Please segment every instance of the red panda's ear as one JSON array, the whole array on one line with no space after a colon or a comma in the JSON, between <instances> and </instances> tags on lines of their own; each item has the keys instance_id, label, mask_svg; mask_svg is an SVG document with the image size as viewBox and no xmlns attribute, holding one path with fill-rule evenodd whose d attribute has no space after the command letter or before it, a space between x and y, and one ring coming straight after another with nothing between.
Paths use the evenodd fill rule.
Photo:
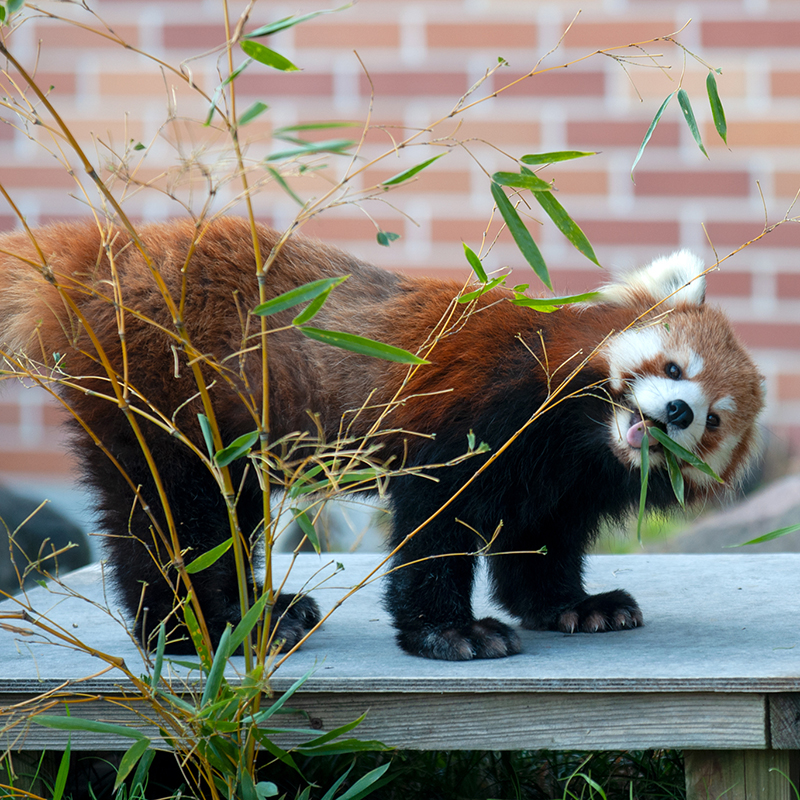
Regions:
<instances>
[{"instance_id":1,"label":"red panda's ear","mask_svg":"<svg viewBox=\"0 0 800 800\"><path fill-rule=\"evenodd\" d=\"M705 298L706 284L703 261L688 250L680 250L669 256L658 258L649 265L624 276L620 281L604 288L603 300L615 304L625 304L633 301L659 303L663 307L669 308L685 305L703 305Z\"/></svg>"}]
</instances>

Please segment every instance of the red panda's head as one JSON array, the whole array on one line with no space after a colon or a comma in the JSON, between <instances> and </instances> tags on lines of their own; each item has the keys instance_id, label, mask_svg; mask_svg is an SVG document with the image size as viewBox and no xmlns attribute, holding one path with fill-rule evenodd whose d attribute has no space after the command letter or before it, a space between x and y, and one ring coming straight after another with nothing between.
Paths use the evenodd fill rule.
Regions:
<instances>
[{"instance_id":1,"label":"red panda's head","mask_svg":"<svg viewBox=\"0 0 800 800\"><path fill-rule=\"evenodd\" d=\"M681 251L638 270L605 290L603 301L640 312L643 316L630 328L612 336L605 347L609 371L609 387L616 399L609 431L612 449L625 465L640 467L642 442L649 428L655 425L665 431L669 437L704 461L729 485L744 471L756 448L756 419L763 406L763 380L752 360L738 340L727 317L719 310L705 304L705 281L702 262L687 251ZM713 486L713 479L685 462L680 462L686 486L702 496ZM664 468L665 460L658 444L651 449L651 467Z\"/></svg>"}]
</instances>

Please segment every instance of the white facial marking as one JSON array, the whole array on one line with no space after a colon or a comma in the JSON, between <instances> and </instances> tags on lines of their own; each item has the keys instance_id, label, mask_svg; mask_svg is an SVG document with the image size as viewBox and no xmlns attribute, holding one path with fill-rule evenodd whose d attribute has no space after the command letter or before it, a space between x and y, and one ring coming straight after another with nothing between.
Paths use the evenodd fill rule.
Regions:
<instances>
[{"instance_id":1,"label":"white facial marking","mask_svg":"<svg viewBox=\"0 0 800 800\"><path fill-rule=\"evenodd\" d=\"M663 352L664 345L661 327L648 327L626 331L613 337L608 345L609 370L612 390L619 391L623 388L622 375L632 373L640 369L642 364L657 357Z\"/></svg>"},{"instance_id":2,"label":"white facial marking","mask_svg":"<svg viewBox=\"0 0 800 800\"><path fill-rule=\"evenodd\" d=\"M637 409L646 417L664 423L667 427L667 434L674 440L689 450L693 450L702 436L705 429L705 422L708 411L708 401L699 383L686 380L675 381L665 377L645 376L634 379L630 386L632 397ZM693 421L684 429L669 423L667 408L670 403L681 400L689 405L693 414Z\"/></svg>"},{"instance_id":3,"label":"white facial marking","mask_svg":"<svg viewBox=\"0 0 800 800\"><path fill-rule=\"evenodd\" d=\"M702 372L704 365L703 358L699 354L692 350L689 350L689 358L684 371L685 377L692 379L698 376Z\"/></svg>"},{"instance_id":4,"label":"white facial marking","mask_svg":"<svg viewBox=\"0 0 800 800\"><path fill-rule=\"evenodd\" d=\"M713 409L718 410L736 412L737 408L737 404L731 395L727 395L713 404Z\"/></svg>"}]
</instances>

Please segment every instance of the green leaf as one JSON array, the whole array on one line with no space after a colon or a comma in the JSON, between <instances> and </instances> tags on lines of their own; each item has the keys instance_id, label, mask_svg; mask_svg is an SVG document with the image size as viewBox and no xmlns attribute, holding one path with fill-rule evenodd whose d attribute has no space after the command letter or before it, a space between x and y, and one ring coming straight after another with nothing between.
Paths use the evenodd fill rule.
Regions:
<instances>
[{"instance_id":1,"label":"green leaf","mask_svg":"<svg viewBox=\"0 0 800 800\"><path fill-rule=\"evenodd\" d=\"M504 186L527 189L534 193L539 192L549 192L553 188L552 183L543 180L530 172L526 173L496 172L491 177L493 182Z\"/></svg>"},{"instance_id":2,"label":"green leaf","mask_svg":"<svg viewBox=\"0 0 800 800\"><path fill-rule=\"evenodd\" d=\"M260 101L256 101L243 113L239 119L238 124L241 127L259 116L268 109L268 106L264 103Z\"/></svg>"},{"instance_id":3,"label":"green leaf","mask_svg":"<svg viewBox=\"0 0 800 800\"><path fill-rule=\"evenodd\" d=\"M203 125L208 127L210 124L216 109L216 105L225 87L235 80L253 61L253 59L248 58L232 71L230 75L223 80L215 89L211 99L208 113Z\"/></svg>"},{"instance_id":4,"label":"green leaf","mask_svg":"<svg viewBox=\"0 0 800 800\"><path fill-rule=\"evenodd\" d=\"M396 240L400 238L400 234L392 232L382 231L378 231L376 238L379 245L386 246L390 246L391 242Z\"/></svg>"},{"instance_id":5,"label":"green leaf","mask_svg":"<svg viewBox=\"0 0 800 800\"><path fill-rule=\"evenodd\" d=\"M678 90L678 101L687 124L693 137L701 152L708 158L708 155L703 145L701 137L691 104L688 95L684 89Z\"/></svg>"},{"instance_id":6,"label":"green leaf","mask_svg":"<svg viewBox=\"0 0 800 800\"><path fill-rule=\"evenodd\" d=\"M60 800L63 796L69 771L71 751L71 737L69 737L63 754L62 754L52 792L52 800Z\"/></svg>"},{"instance_id":7,"label":"green leaf","mask_svg":"<svg viewBox=\"0 0 800 800\"><path fill-rule=\"evenodd\" d=\"M738 545L726 545L729 547L738 547L756 544L772 540L797 531L800 530L800 524L795 524L775 530L761 536Z\"/></svg>"},{"instance_id":8,"label":"green leaf","mask_svg":"<svg viewBox=\"0 0 800 800\"><path fill-rule=\"evenodd\" d=\"M253 446L259 439L259 431L256 430L238 437L230 444L215 454L214 459L215 464L220 467L225 467L249 453Z\"/></svg>"},{"instance_id":9,"label":"green leaf","mask_svg":"<svg viewBox=\"0 0 800 800\"><path fill-rule=\"evenodd\" d=\"M675 96L676 92L672 92L662 103L651 123L646 133L631 167L631 178L633 181L633 173L636 166L644 152L646 146L649 142L656 127L667 107L671 99Z\"/></svg>"},{"instance_id":10,"label":"green leaf","mask_svg":"<svg viewBox=\"0 0 800 800\"><path fill-rule=\"evenodd\" d=\"M302 208L305 204L291 188L281 174L277 170L270 166L267 166L267 169L272 176L290 197L298 203Z\"/></svg>"},{"instance_id":11,"label":"green leaf","mask_svg":"<svg viewBox=\"0 0 800 800\"><path fill-rule=\"evenodd\" d=\"M24 6L25 0L8 0L7 5L6 3L9 16L17 12Z\"/></svg>"},{"instance_id":12,"label":"green leaf","mask_svg":"<svg viewBox=\"0 0 800 800\"><path fill-rule=\"evenodd\" d=\"M485 283L488 281L488 277L479 258L475 252L464 243L462 242L465 255L469 263L480 282Z\"/></svg>"},{"instance_id":13,"label":"green leaf","mask_svg":"<svg viewBox=\"0 0 800 800\"><path fill-rule=\"evenodd\" d=\"M371 771L352 784L345 793L339 796L337 800L357 800L363 793L377 782L391 766L391 762L389 762Z\"/></svg>"},{"instance_id":14,"label":"green leaf","mask_svg":"<svg viewBox=\"0 0 800 800\"><path fill-rule=\"evenodd\" d=\"M293 519L299 526L302 531L308 539L317 554L320 554L321 548L318 536L311 520L304 509L292 508L290 510L293 515Z\"/></svg>"},{"instance_id":15,"label":"green leaf","mask_svg":"<svg viewBox=\"0 0 800 800\"><path fill-rule=\"evenodd\" d=\"M217 697L224 678L224 670L230 654L228 646L232 630L232 626L228 622L220 638L204 687L200 705L201 708L214 701Z\"/></svg>"},{"instance_id":16,"label":"green leaf","mask_svg":"<svg viewBox=\"0 0 800 800\"><path fill-rule=\"evenodd\" d=\"M641 532L642 526L646 510L646 502L649 479L649 439L647 429L642 440L641 451L641 484L639 510L637 524L637 539L640 545L642 541Z\"/></svg>"},{"instance_id":17,"label":"green leaf","mask_svg":"<svg viewBox=\"0 0 800 800\"><path fill-rule=\"evenodd\" d=\"M382 186L387 186L396 185L409 179L446 154L447 153L442 153L425 161L398 174L387 180L382 182Z\"/></svg>"},{"instance_id":18,"label":"green leaf","mask_svg":"<svg viewBox=\"0 0 800 800\"><path fill-rule=\"evenodd\" d=\"M255 307L251 313L261 316L267 316L293 307L307 301L312 300L340 284L350 276L335 277L316 280L281 294Z\"/></svg>"},{"instance_id":19,"label":"green leaf","mask_svg":"<svg viewBox=\"0 0 800 800\"><path fill-rule=\"evenodd\" d=\"M255 785L255 790L259 800L263 800L263 798L272 797L276 796L279 792L278 788L273 782L261 781Z\"/></svg>"},{"instance_id":20,"label":"green leaf","mask_svg":"<svg viewBox=\"0 0 800 800\"><path fill-rule=\"evenodd\" d=\"M405 350L353 334L342 332L325 330L307 326L302 326L297 329L301 331L308 337L321 342L357 353L405 364L428 364L429 362Z\"/></svg>"},{"instance_id":21,"label":"green leaf","mask_svg":"<svg viewBox=\"0 0 800 800\"><path fill-rule=\"evenodd\" d=\"M511 302L516 305L533 308L537 310L548 310L575 303L589 302L601 296L601 292L594 291L576 295L545 298L531 298L517 295Z\"/></svg>"},{"instance_id":22,"label":"green leaf","mask_svg":"<svg viewBox=\"0 0 800 800\"><path fill-rule=\"evenodd\" d=\"M212 664L211 653L204 639L197 618L188 601L183 608L185 624L191 640L199 657L202 668L207 671L211 668Z\"/></svg>"},{"instance_id":23,"label":"green leaf","mask_svg":"<svg viewBox=\"0 0 800 800\"><path fill-rule=\"evenodd\" d=\"M165 623L162 621L159 625L154 665L150 681L151 688L155 689L159 684L163 662L166 640L166 634Z\"/></svg>"},{"instance_id":24,"label":"green leaf","mask_svg":"<svg viewBox=\"0 0 800 800\"><path fill-rule=\"evenodd\" d=\"M134 151L138 151L145 150L146 146L140 142L135 145L134 145L133 149Z\"/></svg>"},{"instance_id":25,"label":"green leaf","mask_svg":"<svg viewBox=\"0 0 800 800\"><path fill-rule=\"evenodd\" d=\"M292 319L292 325L301 325L313 319L320 310L326 301L332 289L329 289L310 302L306 308L299 314Z\"/></svg>"},{"instance_id":26,"label":"green leaf","mask_svg":"<svg viewBox=\"0 0 800 800\"><path fill-rule=\"evenodd\" d=\"M118 736L138 740L143 740L149 744L150 739L140 732L131 728L120 725L71 716L61 716L41 714L33 717L33 721L45 727L60 730L89 732L112 736Z\"/></svg>"},{"instance_id":27,"label":"green leaf","mask_svg":"<svg viewBox=\"0 0 800 800\"><path fill-rule=\"evenodd\" d=\"M668 450L665 450L665 457L669 478L676 498L682 508L685 508L684 489L684 480L681 472L680 467L674 454Z\"/></svg>"},{"instance_id":28,"label":"green leaf","mask_svg":"<svg viewBox=\"0 0 800 800\"><path fill-rule=\"evenodd\" d=\"M512 204L508 199L499 184L492 180L491 191L497 207L518 247L540 280L552 291L552 285L546 265L539 249Z\"/></svg>"},{"instance_id":29,"label":"green leaf","mask_svg":"<svg viewBox=\"0 0 800 800\"><path fill-rule=\"evenodd\" d=\"M280 711L293 694L308 680L317 668L315 665L293 683L288 690L281 695L271 706L253 715L250 719L257 725L259 725Z\"/></svg>"},{"instance_id":30,"label":"green leaf","mask_svg":"<svg viewBox=\"0 0 800 800\"><path fill-rule=\"evenodd\" d=\"M659 441L665 449L670 451L683 460L720 483L725 483L709 466L695 455L671 439L668 435L658 428L654 426L648 429L650 434Z\"/></svg>"},{"instance_id":31,"label":"green leaf","mask_svg":"<svg viewBox=\"0 0 800 800\"><path fill-rule=\"evenodd\" d=\"M209 456L213 458L214 452L214 445L212 428L210 422L205 414L201 413L198 413L198 419Z\"/></svg>"},{"instance_id":32,"label":"green leaf","mask_svg":"<svg viewBox=\"0 0 800 800\"><path fill-rule=\"evenodd\" d=\"M130 797L145 797L143 789L146 783L150 767L155 757L155 750L151 748L147 750L141 759L132 780L131 791ZM136 795L137 787L142 787L142 790Z\"/></svg>"},{"instance_id":33,"label":"green leaf","mask_svg":"<svg viewBox=\"0 0 800 800\"><path fill-rule=\"evenodd\" d=\"M505 276L501 276L493 279L478 289L460 296L457 299L459 303L467 303L476 299L502 283L505 281Z\"/></svg>"},{"instance_id":34,"label":"green leaf","mask_svg":"<svg viewBox=\"0 0 800 800\"><path fill-rule=\"evenodd\" d=\"M297 71L300 69L285 57L262 44L245 38L240 44L241 49L249 56L253 59L265 65L284 72L293 71Z\"/></svg>"},{"instance_id":35,"label":"green leaf","mask_svg":"<svg viewBox=\"0 0 800 800\"><path fill-rule=\"evenodd\" d=\"M4 24L6 17L6 10L4 6L0 5L0 24Z\"/></svg>"},{"instance_id":36,"label":"green leaf","mask_svg":"<svg viewBox=\"0 0 800 800\"><path fill-rule=\"evenodd\" d=\"M229 649L231 653L235 653L245 640L263 614L266 606L269 600L269 594L265 591L251 606L246 613L235 627L230 637L229 644Z\"/></svg>"},{"instance_id":37,"label":"green leaf","mask_svg":"<svg viewBox=\"0 0 800 800\"><path fill-rule=\"evenodd\" d=\"M718 92L716 80L713 71L709 71L706 81L707 92L713 119L716 130L723 141L727 146L727 126L725 114Z\"/></svg>"},{"instance_id":38,"label":"green leaf","mask_svg":"<svg viewBox=\"0 0 800 800\"><path fill-rule=\"evenodd\" d=\"M296 16L292 15L281 19L276 22L265 25L249 33L244 35L244 39L250 39L264 37L292 27L319 16L338 12L350 7L353 3L348 3L340 7L333 9L328 9L320 10Z\"/></svg>"},{"instance_id":39,"label":"green leaf","mask_svg":"<svg viewBox=\"0 0 800 800\"><path fill-rule=\"evenodd\" d=\"M545 153L523 155L520 159L522 163L530 165L553 163L580 158L597 154L596 152L573 151L557 151Z\"/></svg>"},{"instance_id":40,"label":"green leaf","mask_svg":"<svg viewBox=\"0 0 800 800\"><path fill-rule=\"evenodd\" d=\"M136 741L123 755L117 769L117 773L114 786L115 793L117 790L150 747L152 743L147 738Z\"/></svg>"},{"instance_id":41,"label":"green leaf","mask_svg":"<svg viewBox=\"0 0 800 800\"><path fill-rule=\"evenodd\" d=\"M587 238L578 225L574 222L551 192L537 192L533 195L558 228L577 250L598 266L601 266Z\"/></svg>"},{"instance_id":42,"label":"green leaf","mask_svg":"<svg viewBox=\"0 0 800 800\"><path fill-rule=\"evenodd\" d=\"M352 121L331 121L325 122L307 123L276 128L273 132L273 136L278 137L285 133L294 132L352 127L361 127L363 123Z\"/></svg>"},{"instance_id":43,"label":"green leaf","mask_svg":"<svg viewBox=\"0 0 800 800\"><path fill-rule=\"evenodd\" d=\"M292 148L274 153L265 159L267 162L281 160L285 160L295 158L306 155L316 155L322 153L330 153L338 155L347 155L346 151L351 147L357 143L352 140L340 139L332 139L319 142L310 142L296 148Z\"/></svg>"},{"instance_id":44,"label":"green leaf","mask_svg":"<svg viewBox=\"0 0 800 800\"><path fill-rule=\"evenodd\" d=\"M229 550L232 545L232 538L228 539L210 550L203 553L184 567L189 574L195 574L204 570L213 565L223 555Z\"/></svg>"}]
</instances>

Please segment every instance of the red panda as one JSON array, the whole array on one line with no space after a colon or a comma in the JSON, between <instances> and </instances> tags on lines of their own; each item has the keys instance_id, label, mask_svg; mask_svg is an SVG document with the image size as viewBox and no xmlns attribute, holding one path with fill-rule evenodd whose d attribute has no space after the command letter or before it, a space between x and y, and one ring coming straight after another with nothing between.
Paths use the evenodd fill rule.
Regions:
<instances>
[{"instance_id":1,"label":"red panda","mask_svg":"<svg viewBox=\"0 0 800 800\"><path fill-rule=\"evenodd\" d=\"M364 437L376 424L380 458L409 468L389 483L395 570L386 579L386 603L405 652L449 661L501 657L521 652L520 638L512 627L493 618L475 619L470 602L477 550L486 550L494 599L526 628L589 632L633 628L644 622L638 604L623 590L589 596L581 578L585 552L605 520L622 518L639 500L642 443L655 426L709 464L728 484L741 474L754 450L756 419L763 404L759 374L722 312L705 304L702 266L689 252L676 253L606 287L598 300L544 313L510 303L511 292L494 288L464 307L452 304L462 287L455 282L392 274L319 243L295 236L284 244L266 277L269 297L317 279L348 275L323 305L313 323L320 328L350 332L416 352L453 308L469 310L424 353L428 363L415 369L315 342L288 325L296 309L271 316L268 340L271 441L299 432L335 441L346 417L349 434ZM70 423L86 481L95 492L113 579L143 643L163 618L175 624L173 605L181 590L152 525L165 519L147 460L109 385L103 361L131 387L124 401L144 412L155 410L203 450L192 364L202 353L222 369L204 368L224 443L254 430L254 418L239 393L260 402L262 360L246 316L260 301L250 228L244 219L220 218L199 230L188 220L143 226L139 236L181 313L192 353L174 337L176 325L141 254L124 229L104 238L93 224L65 224L0 236L0 338L4 355L58 367L61 395L75 414ZM186 561L191 560L231 536L225 503L214 478L188 446L138 413L137 419L160 476ZM230 551L193 582L213 638L240 613L234 560ZM311 597L282 595L276 600L277 636L292 647L320 617ZM251 534L264 522L259 482L241 460L233 463L240 530ZM660 446L653 442L650 452L649 504L663 509L676 503ZM702 500L717 490L714 480L683 462L686 502ZM260 252L270 253L279 235L260 226ZM490 451L462 459L471 438L489 444ZM190 647L179 639L170 645L177 653Z\"/></svg>"}]
</instances>

